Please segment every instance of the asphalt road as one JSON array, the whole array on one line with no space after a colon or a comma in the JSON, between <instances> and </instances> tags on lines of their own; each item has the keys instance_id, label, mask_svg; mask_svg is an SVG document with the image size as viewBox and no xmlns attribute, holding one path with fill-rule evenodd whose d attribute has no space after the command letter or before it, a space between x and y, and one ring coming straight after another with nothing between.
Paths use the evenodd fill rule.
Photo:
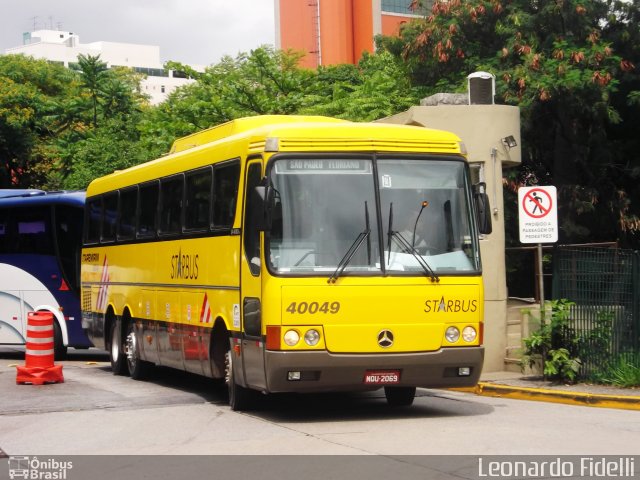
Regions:
<instances>
[{"instance_id":1,"label":"asphalt road","mask_svg":"<svg viewBox=\"0 0 640 480\"><path fill-rule=\"evenodd\" d=\"M299 395L275 395L264 397L257 411L241 413L231 411L226 403L224 386L207 379L167 369L157 369L150 380L142 382L112 375L105 355L72 352L68 361L62 362L65 383L39 386L15 384L15 365L23 364L23 354L0 348L0 448L8 455L227 455L571 455L637 455L640 451L640 412L553 404L477 396L470 393L421 389L412 408L390 408L381 391L364 394Z\"/></svg>"}]
</instances>

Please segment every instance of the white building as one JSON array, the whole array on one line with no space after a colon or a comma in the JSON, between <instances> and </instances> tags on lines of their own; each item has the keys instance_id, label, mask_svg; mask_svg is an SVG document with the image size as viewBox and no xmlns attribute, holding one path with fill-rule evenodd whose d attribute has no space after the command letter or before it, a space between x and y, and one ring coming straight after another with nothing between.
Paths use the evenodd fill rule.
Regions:
<instances>
[{"instance_id":1,"label":"white building","mask_svg":"<svg viewBox=\"0 0 640 480\"><path fill-rule=\"evenodd\" d=\"M132 44L100 41L82 44L78 35L71 32L52 30L39 30L23 34L23 45L4 50L6 54L22 54L36 58L62 63L67 67L77 61L79 54L97 56L110 67L122 66L131 68L147 76L141 83L142 93L149 96L151 105L161 103L168 95L178 87L195 81L184 77L180 72L164 70L160 57L160 50L158 46ZM203 67L191 66L197 71L202 71Z\"/></svg>"}]
</instances>

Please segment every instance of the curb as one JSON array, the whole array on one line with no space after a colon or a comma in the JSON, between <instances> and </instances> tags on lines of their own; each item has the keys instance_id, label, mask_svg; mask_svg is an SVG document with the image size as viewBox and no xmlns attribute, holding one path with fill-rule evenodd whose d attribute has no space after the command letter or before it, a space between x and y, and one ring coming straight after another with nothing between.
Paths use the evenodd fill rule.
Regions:
<instances>
[{"instance_id":1,"label":"curb","mask_svg":"<svg viewBox=\"0 0 640 480\"><path fill-rule=\"evenodd\" d=\"M565 391L561 390L539 389L527 387L517 387L506 385L501 385L484 382L479 382L475 387L461 388L452 390L467 392L482 396L509 398L514 399L555 403L584 406L603 408L610 408L632 410L640 410L640 396L622 396Z\"/></svg>"}]
</instances>

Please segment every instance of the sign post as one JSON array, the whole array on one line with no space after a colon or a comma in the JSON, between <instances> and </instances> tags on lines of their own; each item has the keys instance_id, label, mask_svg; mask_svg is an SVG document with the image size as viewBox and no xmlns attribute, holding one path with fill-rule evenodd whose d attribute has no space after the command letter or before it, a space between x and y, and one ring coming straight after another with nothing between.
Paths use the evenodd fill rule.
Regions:
<instances>
[{"instance_id":1,"label":"sign post","mask_svg":"<svg viewBox=\"0 0 640 480\"><path fill-rule=\"evenodd\" d=\"M541 322L544 323L545 312L544 285L542 258L542 243L555 243L558 239L557 212L557 192L555 186L537 186L533 187L522 187L518 189L519 222L520 238L520 243L538 243L537 254L538 260L537 265L538 281L540 296Z\"/></svg>"}]
</instances>

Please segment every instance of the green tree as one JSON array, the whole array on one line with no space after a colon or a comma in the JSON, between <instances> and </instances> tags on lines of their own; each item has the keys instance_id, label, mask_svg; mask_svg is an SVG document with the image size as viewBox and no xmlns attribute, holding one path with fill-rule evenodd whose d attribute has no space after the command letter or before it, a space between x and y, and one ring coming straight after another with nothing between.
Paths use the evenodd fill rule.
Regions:
<instances>
[{"instance_id":1,"label":"green tree","mask_svg":"<svg viewBox=\"0 0 640 480\"><path fill-rule=\"evenodd\" d=\"M423 95L426 89L412 86L406 67L387 51L374 55L365 54L356 66L346 65L320 67L313 86L305 102L307 106L302 111L306 113L313 113L338 117L356 121L371 121L400 112L416 104Z\"/></svg>"},{"instance_id":2,"label":"green tree","mask_svg":"<svg viewBox=\"0 0 640 480\"><path fill-rule=\"evenodd\" d=\"M140 143L140 133L139 124L149 110L146 99L139 91L141 76L126 68L118 68L105 71L97 92L97 111L92 108L95 104L91 102L92 121L83 121L87 110L83 108L82 100L67 102L62 110L66 114L65 123L66 127L57 137L58 156L57 161L58 169L49 175L49 186L57 188L85 188L93 178L152 159Z\"/></svg>"},{"instance_id":3,"label":"green tree","mask_svg":"<svg viewBox=\"0 0 640 480\"><path fill-rule=\"evenodd\" d=\"M66 189L85 189L94 178L109 174L116 170L127 168L149 160L148 153L139 141L139 136L136 126L137 120L117 118L106 119L99 128L89 131L81 141L69 142L60 151L65 163L71 167L63 174L50 176L50 182Z\"/></svg>"},{"instance_id":4,"label":"green tree","mask_svg":"<svg viewBox=\"0 0 640 480\"><path fill-rule=\"evenodd\" d=\"M328 115L358 121L372 120L399 112L416 103L424 89L411 87L405 64L389 54L367 55L356 65L337 65L311 70L298 67L301 53L289 51L276 51L269 47L262 47L247 53L242 53L234 59L226 57L201 73L194 72L179 64L173 63L169 65L172 69L187 71L197 82L174 91L165 102L150 111L141 124L142 140L148 151L160 154L167 151L174 139L239 117L266 114L307 114Z\"/></svg>"},{"instance_id":5,"label":"green tree","mask_svg":"<svg viewBox=\"0 0 640 480\"><path fill-rule=\"evenodd\" d=\"M96 127L98 122L98 101L102 89L108 77L108 71L107 64L100 59L100 55L95 56L80 54L77 59L78 61L75 67L80 73L82 85L88 90L92 105L93 111L93 126Z\"/></svg>"},{"instance_id":6,"label":"green tree","mask_svg":"<svg viewBox=\"0 0 640 480\"><path fill-rule=\"evenodd\" d=\"M48 172L55 167L55 138L61 127L61 106L76 96L74 76L70 71L61 66L19 55L0 56L0 188L22 187L21 188L46 186Z\"/></svg>"},{"instance_id":7,"label":"green tree","mask_svg":"<svg viewBox=\"0 0 640 480\"><path fill-rule=\"evenodd\" d=\"M266 114L296 114L304 104L305 92L315 75L312 71L300 69L297 65L300 55L292 52L276 51L269 47L260 47L248 53L241 53L236 58L224 57L218 64L210 66L202 73L191 72L185 67L176 63L169 64L171 68L188 72L197 82L178 89L171 94L167 100L152 110L142 123L143 141L151 151L159 154L167 151L174 139L239 117Z\"/></svg>"}]
</instances>

